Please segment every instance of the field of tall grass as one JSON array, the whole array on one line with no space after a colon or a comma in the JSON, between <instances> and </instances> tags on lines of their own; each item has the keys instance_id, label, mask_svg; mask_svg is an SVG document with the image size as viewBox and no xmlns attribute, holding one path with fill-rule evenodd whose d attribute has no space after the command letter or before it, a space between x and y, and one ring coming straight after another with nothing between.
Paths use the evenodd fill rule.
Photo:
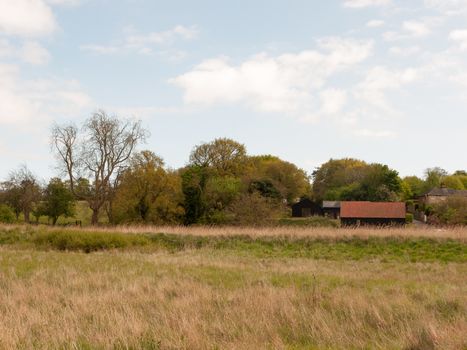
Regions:
<instances>
[{"instance_id":1,"label":"field of tall grass","mask_svg":"<svg viewBox=\"0 0 467 350\"><path fill-rule=\"evenodd\" d=\"M467 349L467 229L381 229L239 228L129 227L78 230L74 229L16 226L1 226L0 231L0 348L53 349L411 349Z\"/></svg>"}]
</instances>

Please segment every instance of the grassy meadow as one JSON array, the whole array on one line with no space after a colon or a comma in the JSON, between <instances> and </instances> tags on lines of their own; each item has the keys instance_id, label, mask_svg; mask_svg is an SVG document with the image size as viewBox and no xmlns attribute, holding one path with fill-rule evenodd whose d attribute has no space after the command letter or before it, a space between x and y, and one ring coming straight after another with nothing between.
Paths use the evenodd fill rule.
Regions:
<instances>
[{"instance_id":1,"label":"grassy meadow","mask_svg":"<svg viewBox=\"0 0 467 350\"><path fill-rule=\"evenodd\" d=\"M285 228L127 227L100 229L73 229L19 226L2 226L0 232L0 348L45 349L411 349L467 349L467 229L346 229L293 227Z\"/></svg>"}]
</instances>

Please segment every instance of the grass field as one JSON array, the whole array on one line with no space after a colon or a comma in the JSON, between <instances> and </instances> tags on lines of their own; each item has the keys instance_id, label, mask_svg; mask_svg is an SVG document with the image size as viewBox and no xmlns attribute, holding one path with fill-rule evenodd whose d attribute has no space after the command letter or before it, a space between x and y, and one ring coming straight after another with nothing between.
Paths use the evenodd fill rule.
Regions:
<instances>
[{"instance_id":1,"label":"grass field","mask_svg":"<svg viewBox=\"0 0 467 350\"><path fill-rule=\"evenodd\" d=\"M129 228L73 230L18 226L0 227L0 348L86 349L385 349L467 349L467 229L434 230L398 229L376 230L315 229L297 228L280 229L230 228Z\"/></svg>"}]
</instances>

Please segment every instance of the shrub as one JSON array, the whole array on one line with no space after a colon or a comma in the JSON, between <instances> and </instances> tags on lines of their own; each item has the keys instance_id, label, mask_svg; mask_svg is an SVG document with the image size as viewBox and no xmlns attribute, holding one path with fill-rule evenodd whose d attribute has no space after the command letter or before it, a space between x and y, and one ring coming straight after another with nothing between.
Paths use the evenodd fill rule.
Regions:
<instances>
[{"instance_id":1,"label":"shrub","mask_svg":"<svg viewBox=\"0 0 467 350\"><path fill-rule=\"evenodd\" d=\"M270 198L263 197L258 192L252 192L254 193L242 194L232 202L227 209L227 213L230 223L234 225L261 226L273 224L282 214L284 209L279 202Z\"/></svg>"},{"instance_id":2,"label":"shrub","mask_svg":"<svg viewBox=\"0 0 467 350\"><path fill-rule=\"evenodd\" d=\"M452 225L467 225L467 198L459 196L455 196L448 198L443 202L439 204L435 205L431 219L435 223L439 224Z\"/></svg>"},{"instance_id":3,"label":"shrub","mask_svg":"<svg viewBox=\"0 0 467 350\"><path fill-rule=\"evenodd\" d=\"M415 216L411 213L407 213L406 216L406 223L413 223L414 217Z\"/></svg>"},{"instance_id":4,"label":"shrub","mask_svg":"<svg viewBox=\"0 0 467 350\"><path fill-rule=\"evenodd\" d=\"M13 211L9 206L2 204L0 204L0 222L10 224L15 222L15 215Z\"/></svg>"}]
</instances>

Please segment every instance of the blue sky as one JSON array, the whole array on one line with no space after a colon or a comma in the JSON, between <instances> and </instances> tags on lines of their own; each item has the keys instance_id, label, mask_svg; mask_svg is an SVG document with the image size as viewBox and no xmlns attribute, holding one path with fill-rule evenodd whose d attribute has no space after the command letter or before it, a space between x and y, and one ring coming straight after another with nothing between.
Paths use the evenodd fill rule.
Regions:
<instances>
[{"instance_id":1,"label":"blue sky","mask_svg":"<svg viewBox=\"0 0 467 350\"><path fill-rule=\"evenodd\" d=\"M467 0L337 0L333 1L277 0L228 1L82 0L0 0L0 178L6 177L9 171L24 163L41 178L56 175L49 144L51 124L71 121L78 124L99 108L120 116L141 119L152 135L142 148L150 149L164 158L168 166L179 167L185 165L193 145L220 137L230 137L245 144L250 154L270 153L295 163L309 172L330 158L355 157L371 162L382 162L398 170L403 175L422 175L425 167L440 166L450 171L467 168Z\"/></svg>"}]
</instances>

